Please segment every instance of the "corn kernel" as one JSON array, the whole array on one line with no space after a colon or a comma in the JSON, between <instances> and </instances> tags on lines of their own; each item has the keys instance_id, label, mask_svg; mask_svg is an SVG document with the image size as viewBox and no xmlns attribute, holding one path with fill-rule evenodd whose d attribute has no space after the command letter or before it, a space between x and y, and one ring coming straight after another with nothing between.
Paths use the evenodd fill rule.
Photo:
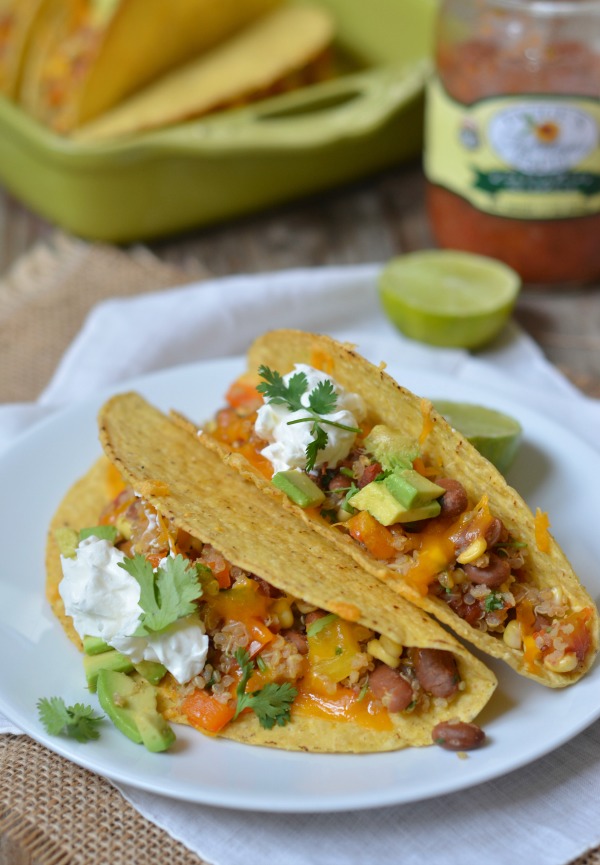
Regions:
<instances>
[{"instance_id":1,"label":"corn kernel","mask_svg":"<svg viewBox=\"0 0 600 865\"><path fill-rule=\"evenodd\" d=\"M457 558L457 562L464 564L474 562L484 554L487 548L487 543L484 537L479 537L471 543Z\"/></svg>"},{"instance_id":2,"label":"corn kernel","mask_svg":"<svg viewBox=\"0 0 600 865\"><path fill-rule=\"evenodd\" d=\"M578 659L576 655L571 653L564 654L557 662L551 661L547 658L544 659L544 666L553 672L560 673L566 673L571 672L578 666Z\"/></svg>"},{"instance_id":3,"label":"corn kernel","mask_svg":"<svg viewBox=\"0 0 600 865\"><path fill-rule=\"evenodd\" d=\"M394 668L398 667L400 662L399 657L395 657L387 652L378 639L372 639L367 645L367 652L374 657L391 667Z\"/></svg>"},{"instance_id":4,"label":"corn kernel","mask_svg":"<svg viewBox=\"0 0 600 865\"><path fill-rule=\"evenodd\" d=\"M398 642L382 634L379 639L380 644L383 648L390 656L399 658L401 655L403 650L403 646Z\"/></svg>"},{"instance_id":5,"label":"corn kernel","mask_svg":"<svg viewBox=\"0 0 600 865\"><path fill-rule=\"evenodd\" d=\"M557 604L562 605L565 603L565 593L561 587L556 586L551 589L553 599Z\"/></svg>"},{"instance_id":6,"label":"corn kernel","mask_svg":"<svg viewBox=\"0 0 600 865\"><path fill-rule=\"evenodd\" d=\"M503 639L505 643L509 648L520 649L522 645L521 625L515 620L511 620L507 625L503 633Z\"/></svg>"},{"instance_id":7,"label":"corn kernel","mask_svg":"<svg viewBox=\"0 0 600 865\"><path fill-rule=\"evenodd\" d=\"M339 507L337 511L337 518L338 522L346 522L351 518L352 514L347 510L341 507Z\"/></svg>"},{"instance_id":8,"label":"corn kernel","mask_svg":"<svg viewBox=\"0 0 600 865\"><path fill-rule=\"evenodd\" d=\"M283 597L274 601L271 611L276 617L281 628L285 629L293 626L294 622L294 618L289 601Z\"/></svg>"},{"instance_id":9,"label":"corn kernel","mask_svg":"<svg viewBox=\"0 0 600 865\"><path fill-rule=\"evenodd\" d=\"M296 600L296 606L298 610L301 614L306 614L314 611L318 609L318 607L307 602L299 600Z\"/></svg>"}]
</instances>

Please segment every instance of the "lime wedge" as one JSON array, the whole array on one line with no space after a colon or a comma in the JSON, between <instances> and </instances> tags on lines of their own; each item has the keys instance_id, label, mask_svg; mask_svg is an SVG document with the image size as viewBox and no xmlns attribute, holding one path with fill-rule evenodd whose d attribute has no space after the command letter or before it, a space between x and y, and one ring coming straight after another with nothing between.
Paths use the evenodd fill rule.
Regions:
<instances>
[{"instance_id":1,"label":"lime wedge","mask_svg":"<svg viewBox=\"0 0 600 865\"><path fill-rule=\"evenodd\" d=\"M438 346L477 349L490 341L500 331L512 312L521 284L519 275L507 266L493 259L468 253L445 250L432 250L412 253L391 260L382 271L379 282L380 297L383 309L395 326L408 337Z\"/></svg>"},{"instance_id":2,"label":"lime wedge","mask_svg":"<svg viewBox=\"0 0 600 865\"><path fill-rule=\"evenodd\" d=\"M454 402L442 400L432 400L434 407L448 422L454 429L458 431L487 459L494 464L500 472L505 473L513 462L522 436L522 426L513 418L496 410L474 404Z\"/></svg>"}]
</instances>

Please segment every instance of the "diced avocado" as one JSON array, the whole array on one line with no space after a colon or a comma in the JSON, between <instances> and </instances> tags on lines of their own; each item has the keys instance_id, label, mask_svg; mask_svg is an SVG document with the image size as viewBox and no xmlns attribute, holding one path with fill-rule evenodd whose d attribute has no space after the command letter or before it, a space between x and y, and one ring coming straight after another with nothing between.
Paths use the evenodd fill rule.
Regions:
<instances>
[{"instance_id":1,"label":"diced avocado","mask_svg":"<svg viewBox=\"0 0 600 865\"><path fill-rule=\"evenodd\" d=\"M64 526L56 529L54 533L54 537L61 556L65 558L75 558L79 539L78 533L74 529Z\"/></svg>"},{"instance_id":2,"label":"diced avocado","mask_svg":"<svg viewBox=\"0 0 600 865\"><path fill-rule=\"evenodd\" d=\"M405 469L392 472L383 482L386 487L399 502L406 508L412 508L419 507L441 496L447 491L412 469Z\"/></svg>"},{"instance_id":3,"label":"diced avocado","mask_svg":"<svg viewBox=\"0 0 600 865\"><path fill-rule=\"evenodd\" d=\"M322 503L325 498L324 494L308 475L303 472L292 470L278 472L272 477L272 482L275 486L286 494L290 500L303 508L313 507Z\"/></svg>"},{"instance_id":4,"label":"diced avocado","mask_svg":"<svg viewBox=\"0 0 600 865\"><path fill-rule=\"evenodd\" d=\"M441 509L439 502L433 500L421 506L413 508L406 508L400 503L383 483L374 481L368 484L349 500L353 508L363 511L367 511L381 524L387 526L397 523L406 523L437 516Z\"/></svg>"},{"instance_id":5,"label":"diced avocado","mask_svg":"<svg viewBox=\"0 0 600 865\"><path fill-rule=\"evenodd\" d=\"M135 669L147 682L153 685L158 684L166 674L167 670L165 666L159 662L149 661L142 661L134 665Z\"/></svg>"},{"instance_id":6,"label":"diced avocado","mask_svg":"<svg viewBox=\"0 0 600 865\"><path fill-rule=\"evenodd\" d=\"M110 651L111 647L99 637L91 636L85 636L83 639L83 648L86 655L95 655Z\"/></svg>"},{"instance_id":7,"label":"diced avocado","mask_svg":"<svg viewBox=\"0 0 600 865\"><path fill-rule=\"evenodd\" d=\"M365 439L365 445L368 451L386 470L401 469L412 469L414 459L420 456L420 449L416 440L412 439L383 424L374 426Z\"/></svg>"},{"instance_id":8,"label":"diced avocado","mask_svg":"<svg viewBox=\"0 0 600 865\"><path fill-rule=\"evenodd\" d=\"M84 669L89 690L92 692L96 691L98 676L101 670L106 669L125 673L134 670L133 664L129 658L115 650L109 651L94 655L83 655Z\"/></svg>"},{"instance_id":9,"label":"diced avocado","mask_svg":"<svg viewBox=\"0 0 600 865\"><path fill-rule=\"evenodd\" d=\"M155 687L139 678L132 677L120 672L105 669L100 671L98 678L98 698L101 706L111 720L120 731L133 741L139 744L143 743L150 751L156 752L166 750L175 740L174 732L156 708L156 691Z\"/></svg>"}]
</instances>

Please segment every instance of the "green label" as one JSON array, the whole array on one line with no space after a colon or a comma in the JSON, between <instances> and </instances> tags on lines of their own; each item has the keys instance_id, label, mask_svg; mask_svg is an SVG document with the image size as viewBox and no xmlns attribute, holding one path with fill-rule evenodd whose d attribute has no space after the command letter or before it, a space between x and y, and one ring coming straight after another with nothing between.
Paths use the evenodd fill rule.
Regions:
<instances>
[{"instance_id":1,"label":"green label","mask_svg":"<svg viewBox=\"0 0 600 865\"><path fill-rule=\"evenodd\" d=\"M427 105L425 171L429 180L460 195L482 211L501 216L526 219L553 219L587 215L600 212L600 99L519 94L514 96L488 98L467 107L449 98L438 78L429 85Z\"/></svg>"}]
</instances>

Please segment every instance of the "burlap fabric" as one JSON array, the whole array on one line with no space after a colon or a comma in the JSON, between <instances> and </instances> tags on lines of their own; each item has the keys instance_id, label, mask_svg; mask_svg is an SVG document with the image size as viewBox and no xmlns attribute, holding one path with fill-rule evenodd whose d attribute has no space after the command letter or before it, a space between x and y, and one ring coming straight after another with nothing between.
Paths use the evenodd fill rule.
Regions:
<instances>
[{"instance_id":1,"label":"burlap fabric","mask_svg":"<svg viewBox=\"0 0 600 865\"><path fill-rule=\"evenodd\" d=\"M151 862L179 865L201 865L203 861L161 830L141 817L110 783L52 753L26 736L0 736L0 865L128 865ZM46 384L64 350L79 329L90 307L108 296L124 296L161 289L202 276L202 268L194 263L189 271L164 264L144 248L124 252L110 247L94 246L56 234L50 244L41 244L19 262L0 282L0 402L34 400ZM600 865L600 848L579 858L573 865ZM248 850L249 864L255 861Z\"/></svg>"}]
</instances>

